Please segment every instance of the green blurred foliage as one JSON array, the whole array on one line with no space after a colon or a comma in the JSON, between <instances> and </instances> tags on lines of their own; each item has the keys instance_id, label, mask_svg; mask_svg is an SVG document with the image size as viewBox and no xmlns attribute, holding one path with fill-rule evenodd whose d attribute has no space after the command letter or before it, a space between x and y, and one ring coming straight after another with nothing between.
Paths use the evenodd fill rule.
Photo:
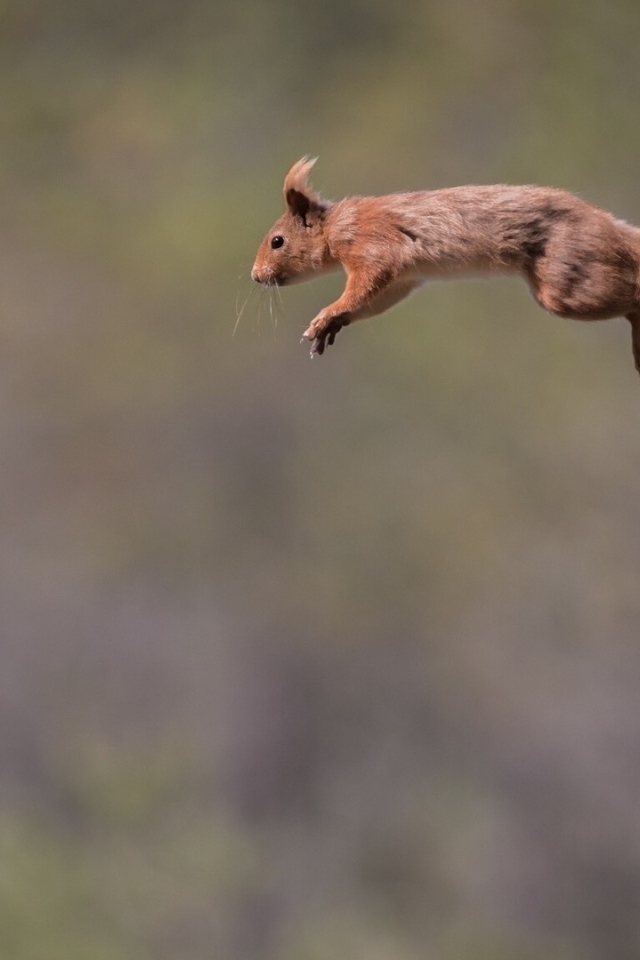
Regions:
<instances>
[{"instance_id":1,"label":"green blurred foliage","mask_svg":"<svg viewBox=\"0 0 640 960\"><path fill-rule=\"evenodd\" d=\"M525 181L563 185L640 223L639 8L636 1L494 0L267 2L6 0L0 6L0 343L0 518L0 940L3 960L325 960L541 960L636 960L640 952L640 833L638 817L640 554L640 403L626 323L576 325L546 316L514 280L433 285L386 316L345 332L325 358L310 365L298 333L339 286L337 277L283 292L281 302L252 287L249 272L257 242L281 209L281 178L301 154L321 155L313 180L329 196L474 182Z\"/></svg>"}]
</instances>

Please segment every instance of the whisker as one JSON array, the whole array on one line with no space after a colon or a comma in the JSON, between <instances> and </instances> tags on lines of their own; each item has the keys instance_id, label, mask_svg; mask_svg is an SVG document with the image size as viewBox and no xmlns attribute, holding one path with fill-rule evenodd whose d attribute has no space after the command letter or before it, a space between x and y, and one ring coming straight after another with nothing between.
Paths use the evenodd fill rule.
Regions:
<instances>
[{"instance_id":1,"label":"whisker","mask_svg":"<svg viewBox=\"0 0 640 960\"><path fill-rule=\"evenodd\" d=\"M280 287L276 282L264 284L258 284L252 283L246 296L241 300L243 291L239 290L236 296L235 308L236 316L232 336L236 335L240 323L250 302L254 301L254 297L258 294L256 322L258 336L261 336L262 328L262 321L265 305L265 296L268 300L268 307L271 326L277 332L279 319L284 316L284 307Z\"/></svg>"},{"instance_id":2,"label":"whisker","mask_svg":"<svg viewBox=\"0 0 640 960\"><path fill-rule=\"evenodd\" d=\"M266 287L261 286L260 291L260 298L258 302L257 326L258 336L261 336L262 319L262 315L264 303L264 299L266 294Z\"/></svg>"},{"instance_id":3,"label":"whisker","mask_svg":"<svg viewBox=\"0 0 640 960\"><path fill-rule=\"evenodd\" d=\"M275 324L277 329L278 315L284 318L284 305L283 303L280 285L276 283L275 288L276 311Z\"/></svg>"},{"instance_id":4,"label":"whisker","mask_svg":"<svg viewBox=\"0 0 640 960\"><path fill-rule=\"evenodd\" d=\"M270 316L275 335L277 335L278 324L280 319L284 317L284 307L282 299L280 284L274 283L270 289Z\"/></svg>"},{"instance_id":5,"label":"whisker","mask_svg":"<svg viewBox=\"0 0 640 960\"><path fill-rule=\"evenodd\" d=\"M238 308L240 293L239 291L236 297L236 302L235 306L236 310L236 320L233 329L232 336L235 336L240 322L248 303L256 292L256 286L251 286L248 293L239 309Z\"/></svg>"}]
</instances>

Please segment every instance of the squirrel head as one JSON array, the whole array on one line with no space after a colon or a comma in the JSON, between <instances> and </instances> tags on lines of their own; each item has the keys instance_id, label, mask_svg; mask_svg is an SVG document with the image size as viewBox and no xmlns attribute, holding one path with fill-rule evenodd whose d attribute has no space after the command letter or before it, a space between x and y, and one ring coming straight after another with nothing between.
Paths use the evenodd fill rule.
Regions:
<instances>
[{"instance_id":1,"label":"squirrel head","mask_svg":"<svg viewBox=\"0 0 640 960\"><path fill-rule=\"evenodd\" d=\"M301 281L330 265L325 236L326 216L332 204L320 196L309 183L309 173L316 160L305 157L294 163L285 178L283 191L285 202L285 213L277 220L261 242L251 274L254 281L267 285L282 285Z\"/></svg>"}]
</instances>

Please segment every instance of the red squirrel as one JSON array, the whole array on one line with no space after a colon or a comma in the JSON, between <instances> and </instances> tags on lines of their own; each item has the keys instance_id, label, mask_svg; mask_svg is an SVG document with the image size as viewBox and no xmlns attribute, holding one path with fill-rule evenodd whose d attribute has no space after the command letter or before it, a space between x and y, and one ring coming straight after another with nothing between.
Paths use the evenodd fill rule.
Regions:
<instances>
[{"instance_id":1,"label":"red squirrel","mask_svg":"<svg viewBox=\"0 0 640 960\"><path fill-rule=\"evenodd\" d=\"M311 356L323 354L326 345L332 345L339 331L354 321L378 315L398 303L428 279L484 272L521 273L539 304L554 315L582 320L601 320L623 315L631 322L634 362L640 374L640 229L614 218L611 214L562 189L534 186L467 186L373 197L351 197L335 202L324 199L309 183L309 174L315 160L304 157L292 166L284 180L285 213L277 220L260 245L252 271L252 279L267 286L278 286L310 279L313 275L342 267L348 277L341 297L319 312L302 336L311 342Z\"/></svg>"}]
</instances>

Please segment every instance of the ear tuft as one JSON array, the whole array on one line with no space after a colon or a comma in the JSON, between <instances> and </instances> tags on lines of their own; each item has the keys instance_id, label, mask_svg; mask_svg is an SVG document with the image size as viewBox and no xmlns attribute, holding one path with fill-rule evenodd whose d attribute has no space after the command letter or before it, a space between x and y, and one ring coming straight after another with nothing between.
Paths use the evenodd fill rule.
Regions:
<instances>
[{"instance_id":1,"label":"ear tuft","mask_svg":"<svg viewBox=\"0 0 640 960\"><path fill-rule=\"evenodd\" d=\"M327 209L328 203L314 190L309 181L309 173L318 158L303 157L292 166L285 178L283 191L286 204L293 215L300 217L306 225L307 214L314 213L321 214Z\"/></svg>"}]
</instances>

